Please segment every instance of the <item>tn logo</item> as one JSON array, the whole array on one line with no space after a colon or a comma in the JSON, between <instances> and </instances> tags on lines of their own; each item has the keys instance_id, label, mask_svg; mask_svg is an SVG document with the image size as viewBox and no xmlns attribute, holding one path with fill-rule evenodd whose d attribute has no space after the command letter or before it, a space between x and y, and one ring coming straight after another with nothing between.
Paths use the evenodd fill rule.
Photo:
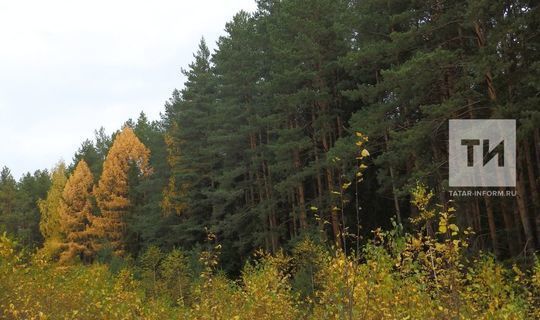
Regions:
<instances>
[{"instance_id":1,"label":"tn logo","mask_svg":"<svg viewBox=\"0 0 540 320\"><path fill-rule=\"evenodd\" d=\"M515 187L516 183L516 121L512 119L449 119L448 148L448 183L449 187Z\"/></svg>"},{"instance_id":2,"label":"tn logo","mask_svg":"<svg viewBox=\"0 0 540 320\"><path fill-rule=\"evenodd\" d=\"M474 148L479 145L482 140L483 160L482 166L485 166L492 159L497 155L497 163L498 167L504 167L504 140L502 141L490 150L490 146L489 139L482 139L484 140L476 139L461 139L461 145L467 147L467 167L474 167Z\"/></svg>"}]
</instances>

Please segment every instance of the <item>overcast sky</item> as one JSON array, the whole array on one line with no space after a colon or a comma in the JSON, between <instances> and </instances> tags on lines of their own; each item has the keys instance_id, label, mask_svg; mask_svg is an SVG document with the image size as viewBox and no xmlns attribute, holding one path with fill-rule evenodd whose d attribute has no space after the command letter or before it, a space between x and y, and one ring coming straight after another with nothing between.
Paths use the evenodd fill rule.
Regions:
<instances>
[{"instance_id":1,"label":"overcast sky","mask_svg":"<svg viewBox=\"0 0 540 320\"><path fill-rule=\"evenodd\" d=\"M8 166L16 178L29 171L51 167L60 159L70 162L74 153L84 139L93 137L93 131L102 126L110 133L118 128L129 118L135 118L142 110L152 119L157 119L174 88L181 88L185 79L180 75L180 69L190 63L201 36L205 37L211 49L219 36L223 34L224 25L239 10L254 11L254 0L155 0L151 1L125 0L96 0L90 1L68 0L0 0L0 167Z\"/></svg>"}]
</instances>

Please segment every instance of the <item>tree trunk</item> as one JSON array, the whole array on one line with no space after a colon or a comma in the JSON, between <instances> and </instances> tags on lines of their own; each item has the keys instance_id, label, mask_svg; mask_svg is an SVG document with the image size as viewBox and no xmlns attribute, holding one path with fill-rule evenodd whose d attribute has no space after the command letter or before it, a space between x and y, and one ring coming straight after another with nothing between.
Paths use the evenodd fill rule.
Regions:
<instances>
[{"instance_id":1,"label":"tree trunk","mask_svg":"<svg viewBox=\"0 0 540 320\"><path fill-rule=\"evenodd\" d=\"M476 232L481 232L482 230L482 223L481 216L480 203L477 197L474 200L474 208L475 216L474 216L476 224Z\"/></svg>"},{"instance_id":2,"label":"tree trunk","mask_svg":"<svg viewBox=\"0 0 540 320\"><path fill-rule=\"evenodd\" d=\"M323 196L324 190L322 179L323 181L323 174L321 173L319 152L317 146L317 141L315 135L312 138L313 149L313 153L315 161L316 171L317 201L316 199L317 209L317 214L319 217L318 221L319 229L322 237L326 240L325 226L324 222L325 220L324 211L320 210L323 208ZM312 113L312 123L314 123L316 119L315 110Z\"/></svg>"},{"instance_id":3,"label":"tree trunk","mask_svg":"<svg viewBox=\"0 0 540 320\"><path fill-rule=\"evenodd\" d=\"M339 215L339 211L334 210L332 205L330 209L332 227L334 239L337 247L342 249L341 236L341 229ZM334 189L334 174L332 168L325 168L326 174L328 192L331 193ZM326 153L330 148L327 136L324 133L322 136L322 143Z\"/></svg>"},{"instance_id":4,"label":"tree trunk","mask_svg":"<svg viewBox=\"0 0 540 320\"><path fill-rule=\"evenodd\" d=\"M291 219L290 237L292 238L296 237L298 233L297 232L296 215L295 196L294 192L289 192L289 201L291 205Z\"/></svg>"},{"instance_id":5,"label":"tree trunk","mask_svg":"<svg viewBox=\"0 0 540 320\"><path fill-rule=\"evenodd\" d=\"M516 246L518 247L518 251L522 249L524 244L522 226L520 218L519 209L517 203L517 199L514 199L513 203L514 205L513 211L514 227L516 239Z\"/></svg>"},{"instance_id":6,"label":"tree trunk","mask_svg":"<svg viewBox=\"0 0 540 320\"><path fill-rule=\"evenodd\" d=\"M535 246L534 234L531 226L529 214L527 209L526 200L526 190L525 186L523 169L519 165L521 162L522 157L521 154L518 158L518 167L517 165L518 172L518 177L516 186L517 196L517 202L522 225L523 227L525 238L525 246L527 252L534 252Z\"/></svg>"},{"instance_id":7,"label":"tree trunk","mask_svg":"<svg viewBox=\"0 0 540 320\"><path fill-rule=\"evenodd\" d=\"M397 194L397 190L396 186L395 181L393 166L389 163L389 169L391 181L393 197L394 205L394 207L396 211L397 220L399 224L402 224L401 212L400 209L399 202ZM389 142L388 136L388 132L386 131L384 136L385 138L385 148L387 152L388 150L388 140Z\"/></svg>"},{"instance_id":8,"label":"tree trunk","mask_svg":"<svg viewBox=\"0 0 540 320\"><path fill-rule=\"evenodd\" d=\"M534 146L536 158L536 162L538 171L540 171L540 128L539 130L538 128L534 130Z\"/></svg>"},{"instance_id":9,"label":"tree trunk","mask_svg":"<svg viewBox=\"0 0 540 320\"><path fill-rule=\"evenodd\" d=\"M502 210L505 227L506 238L507 240L510 256L516 256L519 252L519 245L516 241L514 224L513 218L512 216L513 212L510 212L509 208L505 199L501 199L501 210ZM503 190L505 189L500 189Z\"/></svg>"},{"instance_id":10,"label":"tree trunk","mask_svg":"<svg viewBox=\"0 0 540 320\"><path fill-rule=\"evenodd\" d=\"M488 223L491 241L493 249L495 256L499 256L500 254L499 249L499 245L498 241L497 234L495 219L493 209L492 199L488 196L484 197L486 208L487 215L488 219Z\"/></svg>"},{"instance_id":11,"label":"tree trunk","mask_svg":"<svg viewBox=\"0 0 540 320\"><path fill-rule=\"evenodd\" d=\"M307 228L307 218L306 214L305 195L304 187L303 182L300 182L297 187L298 196L299 218L300 226L301 230L306 230ZM299 171L301 170L300 154L297 148L295 151L294 149L294 165L296 170Z\"/></svg>"},{"instance_id":12,"label":"tree trunk","mask_svg":"<svg viewBox=\"0 0 540 320\"><path fill-rule=\"evenodd\" d=\"M493 78L490 70L489 69L485 72L484 76L488 90L488 94L491 101L496 101L497 97L495 89L493 83ZM474 28L477 40L477 44L479 48L484 48L486 45L486 38L482 27L477 21L475 22L474 23Z\"/></svg>"},{"instance_id":13,"label":"tree trunk","mask_svg":"<svg viewBox=\"0 0 540 320\"><path fill-rule=\"evenodd\" d=\"M268 167L266 160L262 160L261 163L260 170L262 174L263 188L260 192L261 192L261 200L264 193L268 203L272 203L273 198L271 174ZM279 246L279 242L277 233L277 224L278 224L274 205L270 204L270 213L269 211L268 219L270 227L270 240L272 248L272 252L276 252ZM263 136L261 131L259 129L259 140L262 145L263 143ZM266 143L269 144L269 139L268 128L266 134ZM257 170L257 179L259 179L259 170Z\"/></svg>"},{"instance_id":14,"label":"tree trunk","mask_svg":"<svg viewBox=\"0 0 540 320\"><path fill-rule=\"evenodd\" d=\"M540 201L537 184L532 158L530 145L526 139L524 142L524 146L525 160L527 164L527 169L529 184L531 198L534 206L536 233L536 238L540 243Z\"/></svg>"}]
</instances>

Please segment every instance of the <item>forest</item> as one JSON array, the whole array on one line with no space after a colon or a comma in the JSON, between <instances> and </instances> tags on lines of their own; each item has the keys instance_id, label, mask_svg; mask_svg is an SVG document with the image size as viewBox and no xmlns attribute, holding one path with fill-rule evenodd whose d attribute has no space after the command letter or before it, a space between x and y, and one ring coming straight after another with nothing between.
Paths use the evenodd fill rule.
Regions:
<instances>
[{"instance_id":1,"label":"forest","mask_svg":"<svg viewBox=\"0 0 540 320\"><path fill-rule=\"evenodd\" d=\"M159 120L150 120L143 112L110 135L102 128L81 144L72 161L25 174L17 181L6 166L0 171L0 319L540 319L540 179L540 7L536 0L402 0L258 0L255 12L238 12L227 24L212 53L202 38L190 64L181 71L187 81L167 99ZM517 178L514 196L453 196L448 181L448 123L449 119L515 119L517 123Z\"/></svg>"}]
</instances>

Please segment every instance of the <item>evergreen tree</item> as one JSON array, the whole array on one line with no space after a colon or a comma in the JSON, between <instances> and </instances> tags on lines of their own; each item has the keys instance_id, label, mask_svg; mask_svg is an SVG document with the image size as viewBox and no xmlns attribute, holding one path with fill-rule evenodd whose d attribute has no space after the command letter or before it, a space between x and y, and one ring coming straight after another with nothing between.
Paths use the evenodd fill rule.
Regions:
<instances>
[{"instance_id":1,"label":"evergreen tree","mask_svg":"<svg viewBox=\"0 0 540 320\"><path fill-rule=\"evenodd\" d=\"M11 234L17 234L17 226L13 224L13 222L16 212L17 190L17 184L10 171L8 167L3 167L0 173L0 220L2 231L6 231Z\"/></svg>"},{"instance_id":2,"label":"evergreen tree","mask_svg":"<svg viewBox=\"0 0 540 320\"><path fill-rule=\"evenodd\" d=\"M166 123L168 124L166 138L169 153L168 158L171 169L170 179L164 195L163 206L166 212L183 216L174 228L179 232L175 234L176 241L186 242L201 241L205 238L204 227L208 225L209 216L212 211L211 200L207 193L215 187L215 178L212 174L216 159L215 152L209 147L208 136L213 129L211 122L213 114L213 104L215 97L215 79L211 67L209 50L203 38L199 45L199 49L194 56L194 62L190 64L188 70L181 70L187 79L182 90L174 94L170 104L166 106Z\"/></svg>"},{"instance_id":3,"label":"evergreen tree","mask_svg":"<svg viewBox=\"0 0 540 320\"><path fill-rule=\"evenodd\" d=\"M338 138L345 135L344 128L352 107L342 98L341 91L347 88L347 75L337 61L348 52L349 30L342 24L347 10L347 1L313 0L307 5L301 1L286 1L278 3L271 2L269 15L265 16L263 20L268 31L270 71L271 76L267 84L267 95L271 109L269 118L270 135L276 137L269 141L268 147L274 154L275 160L269 167L269 171L273 172L275 188L279 193L286 207L280 209L291 212L291 217L281 219L290 221L288 228L293 237L308 228L308 208L316 205L322 220L329 220L336 245L341 246L341 234L345 231L342 218L334 208L342 205L335 196L339 188L343 168L328 155ZM324 223L318 226L324 232Z\"/></svg>"},{"instance_id":4,"label":"evergreen tree","mask_svg":"<svg viewBox=\"0 0 540 320\"><path fill-rule=\"evenodd\" d=\"M95 130L94 135L94 140L85 139L74 156L72 164L68 170L71 174L74 170L76 165L82 160L86 162L90 168L96 183L99 179L103 168L103 163L112 144L112 137L106 134L105 130L102 126L99 130Z\"/></svg>"},{"instance_id":5,"label":"evergreen tree","mask_svg":"<svg viewBox=\"0 0 540 320\"><path fill-rule=\"evenodd\" d=\"M213 231L223 240L224 248L228 248L223 253L226 271L241 268L242 261L255 247L264 246L268 248L272 238L276 239L275 230L270 231L269 220L277 206L269 183L264 183L267 177L265 169L267 163L263 157L264 143L261 138L266 131L258 116L262 114L260 110L261 80L264 76L263 63L263 56L260 46L262 38L254 17L245 12L239 12L225 27L227 34L218 40L218 49L212 58L217 85L216 101L214 105L213 130L209 132L209 143L219 162L212 173L216 182L216 187L211 194L213 206L212 219Z\"/></svg>"},{"instance_id":6,"label":"evergreen tree","mask_svg":"<svg viewBox=\"0 0 540 320\"><path fill-rule=\"evenodd\" d=\"M140 116L133 125L133 129L136 135L146 147L147 146L150 152L149 164L152 168L152 175L142 180L138 179L136 174L131 176L130 200L133 206L133 213L128 219L128 230L130 241L130 250L134 253L138 252L140 248L147 247L150 245L162 245L166 246L172 242L169 236L170 230L162 213L163 191L168 183L169 175L169 168L167 160L167 150L164 137L164 129L162 125L159 121L149 121L145 114L141 112Z\"/></svg>"},{"instance_id":7,"label":"evergreen tree","mask_svg":"<svg viewBox=\"0 0 540 320\"><path fill-rule=\"evenodd\" d=\"M44 240L39 228L40 216L40 211L38 205L38 200L46 197L48 191L51 185L51 177L47 170L37 170L32 174L28 173L24 174L17 184L17 212L16 217L18 229L18 237L23 244L29 246L34 246L41 245Z\"/></svg>"}]
</instances>

